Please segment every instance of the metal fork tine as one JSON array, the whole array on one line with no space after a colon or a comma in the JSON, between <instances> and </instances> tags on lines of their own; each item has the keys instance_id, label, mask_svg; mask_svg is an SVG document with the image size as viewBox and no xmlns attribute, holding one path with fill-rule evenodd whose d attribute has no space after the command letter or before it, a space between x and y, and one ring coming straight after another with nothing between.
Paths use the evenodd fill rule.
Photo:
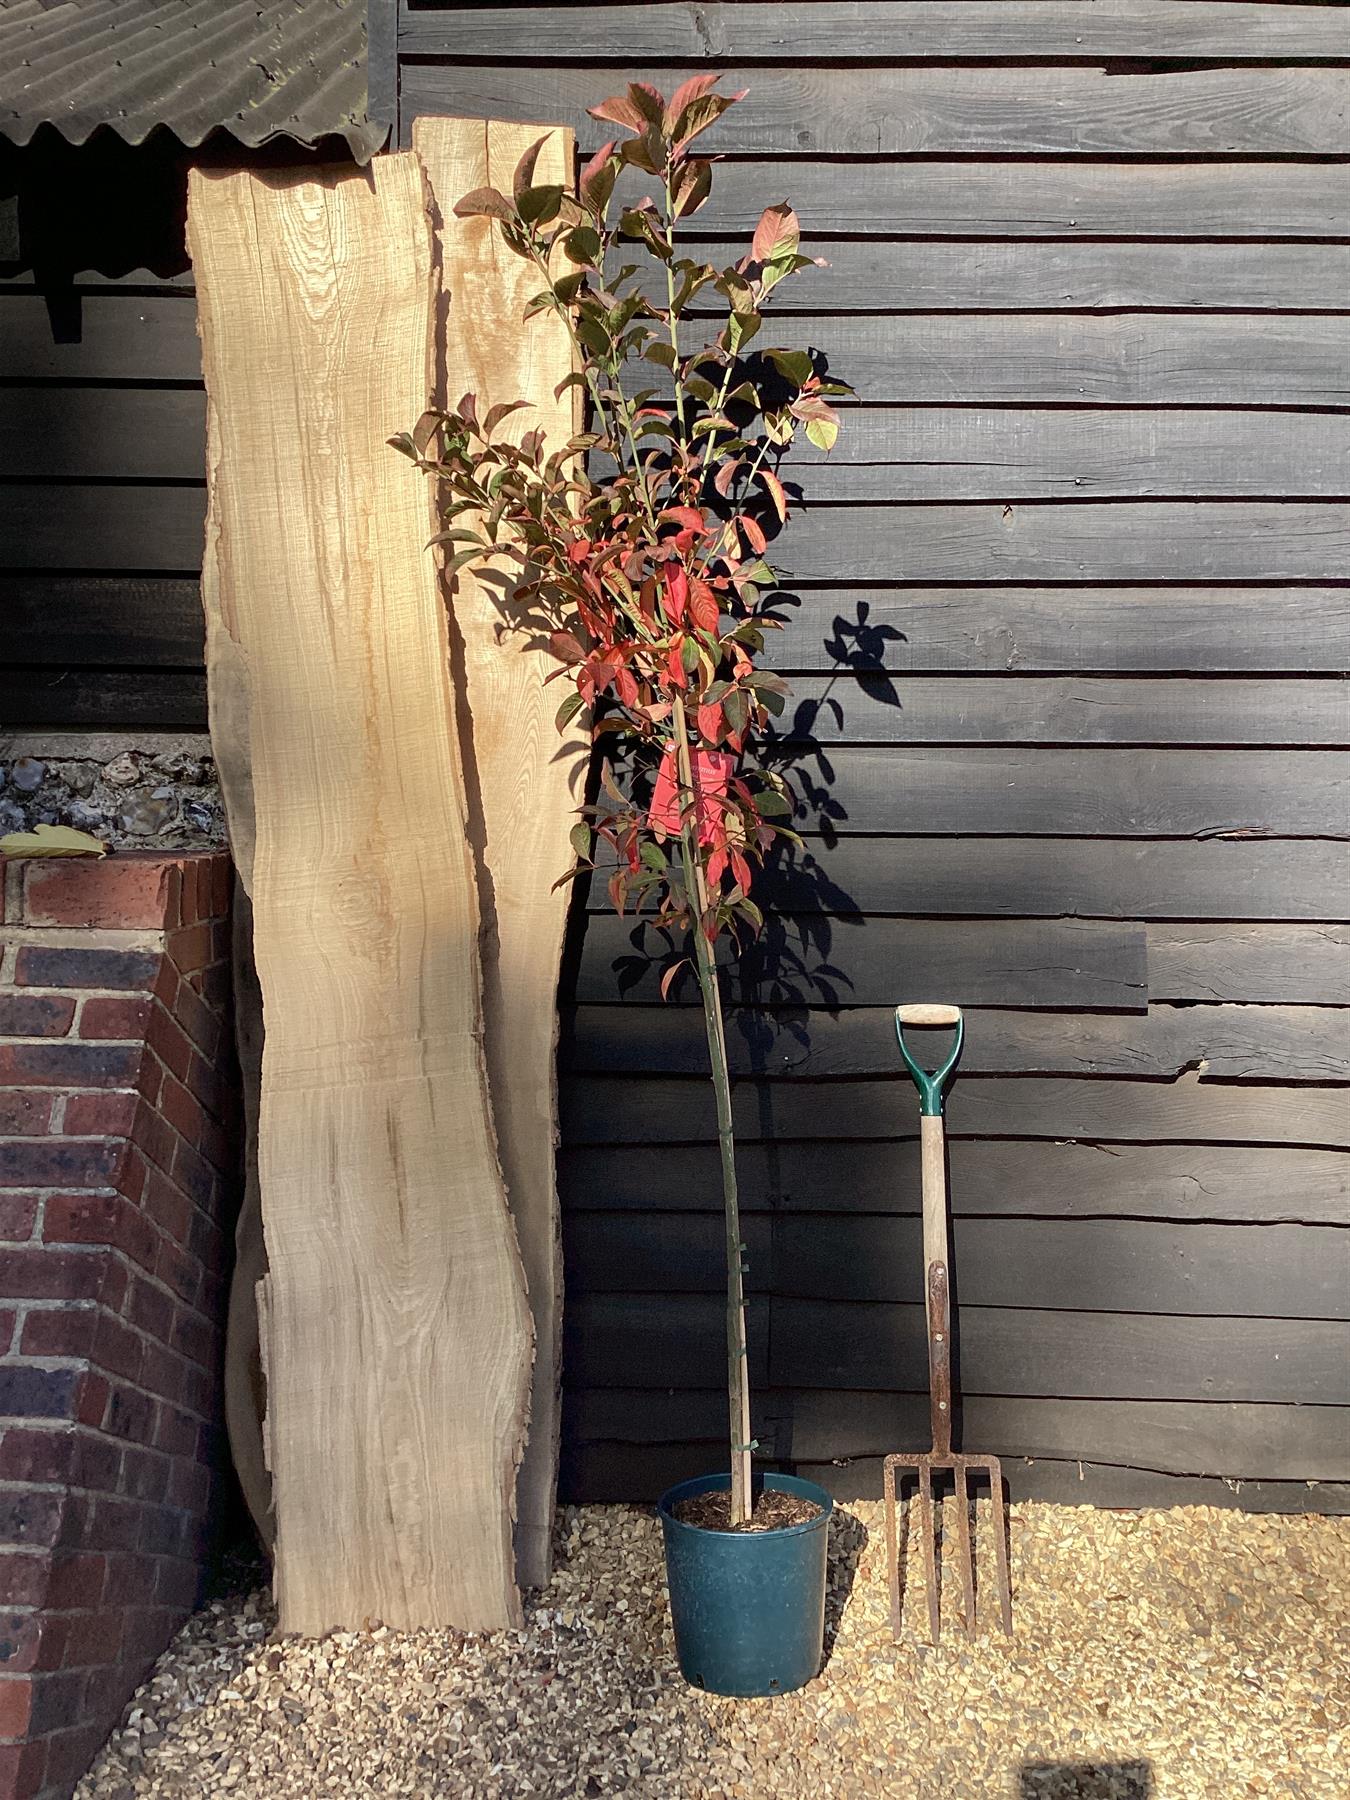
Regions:
<instances>
[{"instance_id":1,"label":"metal fork tine","mask_svg":"<svg viewBox=\"0 0 1350 1800\"><path fill-rule=\"evenodd\" d=\"M898 1538L896 1511L896 1462L888 1457L883 1466L885 1513L885 1528L892 1634L898 1640L901 1633L901 1599Z\"/></svg>"},{"instance_id":2,"label":"metal fork tine","mask_svg":"<svg viewBox=\"0 0 1350 1800\"><path fill-rule=\"evenodd\" d=\"M974 1573L966 1463L958 1457L954 1467L954 1481L957 1522L957 1536L965 1630L968 1636L974 1636L976 1623L975 1614Z\"/></svg>"},{"instance_id":3,"label":"metal fork tine","mask_svg":"<svg viewBox=\"0 0 1350 1800\"><path fill-rule=\"evenodd\" d=\"M995 1457L990 1463L992 1525L994 1534L996 1567L1002 1629L1007 1636L1012 1634L1012 1614L1011 1589L1005 1521L1001 1466Z\"/></svg>"},{"instance_id":4,"label":"metal fork tine","mask_svg":"<svg viewBox=\"0 0 1350 1800\"><path fill-rule=\"evenodd\" d=\"M940 1633L939 1566L936 1559L935 1528L931 1472L926 1458L918 1461L918 1490L930 1627L932 1641L936 1646Z\"/></svg>"}]
</instances>

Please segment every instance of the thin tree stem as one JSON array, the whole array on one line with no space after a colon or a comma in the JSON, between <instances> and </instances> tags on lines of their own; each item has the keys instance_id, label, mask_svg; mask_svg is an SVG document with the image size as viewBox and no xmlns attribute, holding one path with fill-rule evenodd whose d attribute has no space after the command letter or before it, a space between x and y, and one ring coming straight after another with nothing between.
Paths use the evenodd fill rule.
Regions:
<instances>
[{"instance_id":1,"label":"thin tree stem","mask_svg":"<svg viewBox=\"0 0 1350 1800\"><path fill-rule=\"evenodd\" d=\"M749 1385L742 1261L743 1254L734 1149L734 1132L724 1024L715 961L704 927L708 893L698 842L697 795L683 698L674 698L672 720L681 803L681 848L687 893L693 905L696 968L701 991L716 1108L723 1188L726 1262L726 1326L731 1487L730 1502L731 1524L747 1523L752 1507Z\"/></svg>"}]
</instances>

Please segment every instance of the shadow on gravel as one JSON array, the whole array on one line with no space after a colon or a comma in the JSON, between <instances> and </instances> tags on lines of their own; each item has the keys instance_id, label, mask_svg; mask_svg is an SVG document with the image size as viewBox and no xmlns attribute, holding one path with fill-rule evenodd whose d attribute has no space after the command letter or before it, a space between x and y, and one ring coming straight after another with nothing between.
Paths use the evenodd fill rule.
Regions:
<instances>
[{"instance_id":1,"label":"shadow on gravel","mask_svg":"<svg viewBox=\"0 0 1350 1800\"><path fill-rule=\"evenodd\" d=\"M869 1537L866 1527L856 1515L836 1504L830 1523L823 1668L830 1660L841 1621L851 1593L858 1567Z\"/></svg>"},{"instance_id":2,"label":"shadow on gravel","mask_svg":"<svg viewBox=\"0 0 1350 1800\"><path fill-rule=\"evenodd\" d=\"M1151 1764L1143 1759L1125 1762L1069 1764L1040 1762L1024 1764L1020 1772L1019 1800L1154 1800L1155 1792Z\"/></svg>"}]
</instances>

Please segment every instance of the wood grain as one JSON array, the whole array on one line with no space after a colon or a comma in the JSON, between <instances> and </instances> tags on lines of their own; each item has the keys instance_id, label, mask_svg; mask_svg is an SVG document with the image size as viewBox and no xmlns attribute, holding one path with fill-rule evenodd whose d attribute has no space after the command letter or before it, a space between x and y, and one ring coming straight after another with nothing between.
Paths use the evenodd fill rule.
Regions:
<instances>
[{"instance_id":1,"label":"wood grain","mask_svg":"<svg viewBox=\"0 0 1350 1800\"><path fill-rule=\"evenodd\" d=\"M431 373L433 265L423 174L412 156L381 158L368 173L307 178L193 173L191 231L210 390L219 424L219 558L249 665L257 839L253 867L256 952L266 1020L259 1158L269 1270L263 1331L277 1525L276 1571L282 1629L316 1633L376 1617L397 1626L506 1626L519 1618L509 1523L529 1372L529 1312L494 1149L482 1062L476 892L457 756L444 618L425 544L431 507L384 440L421 410Z\"/></svg>"},{"instance_id":2,"label":"wood grain","mask_svg":"<svg viewBox=\"0 0 1350 1800\"><path fill-rule=\"evenodd\" d=\"M1203 1084L1192 1074L1171 1082L1033 1077L1012 1081L973 1075L955 1084L947 1111L948 1136L1052 1138L1096 1142L1256 1143L1341 1149L1350 1146L1350 1110L1339 1088ZM745 1080L737 1084L734 1105L737 1136L747 1142L906 1138L918 1134L912 1095L899 1077L812 1085ZM564 1137L572 1144L691 1144L710 1140L714 1131L711 1106L698 1085L684 1079L592 1076L563 1084Z\"/></svg>"},{"instance_id":3,"label":"wood grain","mask_svg":"<svg viewBox=\"0 0 1350 1800\"><path fill-rule=\"evenodd\" d=\"M1350 1006L1350 925L1158 925L1148 927L1148 978L1151 997L1215 1003L1240 999L1266 1004L1301 1003Z\"/></svg>"},{"instance_id":4,"label":"wood grain","mask_svg":"<svg viewBox=\"0 0 1350 1800\"><path fill-rule=\"evenodd\" d=\"M517 1486L516 1561L521 1585L542 1588L550 1575L559 1435L562 1275L555 1176L557 989L569 894L552 886L574 858L567 839L583 797L587 746L576 732L561 741L553 725L558 696L543 681L556 665L532 630L514 624L497 588L464 569L455 579L450 604L457 670L464 684L465 722L472 743L485 939L485 1039L499 1151L528 1286L536 1337L529 1429ZM543 314L522 327L521 316L539 284L535 272L504 246L493 220L455 218L454 203L465 192L486 185L508 188L520 157L542 134L537 127L426 119L413 134L436 203L445 305L436 390L446 405L473 391L482 417L491 405L525 399L530 409L509 422L521 431L542 428L555 447L576 429L571 392L556 400L553 390L572 368L571 342L559 321ZM534 174L539 182L570 183L574 159L573 134L561 129L546 134Z\"/></svg>"},{"instance_id":5,"label":"wood grain","mask_svg":"<svg viewBox=\"0 0 1350 1800\"><path fill-rule=\"evenodd\" d=\"M1203 1080L1281 1080L1305 1083L1350 1082L1350 1009L1331 1006L1153 1005L1146 1015L1078 1013L1070 1023L1058 1014L1016 1010L971 1012L960 1066L965 1074L1125 1075L1165 1079L1195 1065ZM728 1051L733 1073L792 1079L896 1073L893 1008L851 1005L834 1012L802 1006L728 1010ZM564 1035L563 1064L574 1073L620 1073L637 1067L658 1075L700 1072L697 1007L687 1004L667 1006L584 1006L577 1008Z\"/></svg>"},{"instance_id":6,"label":"wood grain","mask_svg":"<svg viewBox=\"0 0 1350 1800\"><path fill-rule=\"evenodd\" d=\"M720 122L715 150L746 155L1091 155L1260 156L1345 154L1350 148L1345 75L1341 69L1297 68L1226 69L1117 75L1098 68L1040 68L1031 81L1021 69L869 68L864 81L845 70L817 66L748 68L731 65L723 83L727 90L749 87L749 97ZM402 68L400 111L405 126L421 115L456 109L473 117L518 120L553 118L572 127L587 155L604 141L609 128L586 114L594 100L635 78L662 82L663 71L643 69L640 51L618 81L612 67L531 67L527 80L511 65L462 64L450 80L436 65L408 61Z\"/></svg>"},{"instance_id":7,"label":"wood grain","mask_svg":"<svg viewBox=\"0 0 1350 1800\"><path fill-rule=\"evenodd\" d=\"M1350 1222L1350 1156L1346 1152L1279 1147L1115 1144L1109 1148L1063 1141L958 1141L948 1144L954 1216L1113 1217L1343 1225ZM742 1146L738 1159L746 1211L824 1211L917 1215L919 1208L919 1156L915 1140L805 1143ZM560 1161L564 1206L569 1215L596 1209L654 1211L716 1208L716 1150L703 1146L648 1149L567 1148Z\"/></svg>"}]
</instances>

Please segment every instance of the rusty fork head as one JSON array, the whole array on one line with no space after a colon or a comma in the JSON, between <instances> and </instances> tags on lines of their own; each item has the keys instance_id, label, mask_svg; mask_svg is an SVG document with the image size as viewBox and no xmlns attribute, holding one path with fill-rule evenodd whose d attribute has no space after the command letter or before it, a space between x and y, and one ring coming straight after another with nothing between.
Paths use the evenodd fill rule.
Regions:
<instances>
[{"instance_id":1,"label":"rusty fork head","mask_svg":"<svg viewBox=\"0 0 1350 1800\"><path fill-rule=\"evenodd\" d=\"M996 1456L937 1452L887 1455L883 1465L886 1537L892 1630L897 1640L901 1634L901 1590L897 1490L897 1472L915 1472L931 1639L936 1645L940 1634L940 1574L936 1550L933 1473L951 1471L954 1481L958 1569L962 1593L963 1621L967 1636L973 1636L976 1628L975 1570L970 1517L969 1473L974 1469L989 1476L992 1526L1001 1625L1005 1634L1012 1634L1011 1597L1001 1466Z\"/></svg>"}]
</instances>

